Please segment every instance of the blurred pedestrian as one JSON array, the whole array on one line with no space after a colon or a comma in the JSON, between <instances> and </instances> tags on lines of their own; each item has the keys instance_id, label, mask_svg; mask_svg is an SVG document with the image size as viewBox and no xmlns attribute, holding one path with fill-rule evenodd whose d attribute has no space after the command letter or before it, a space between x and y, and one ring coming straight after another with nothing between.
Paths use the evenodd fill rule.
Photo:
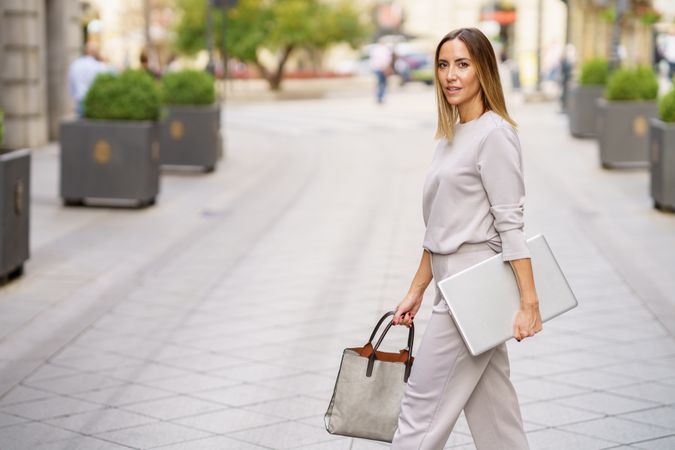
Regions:
<instances>
[{"instance_id":1,"label":"blurred pedestrian","mask_svg":"<svg viewBox=\"0 0 675 450\"><path fill-rule=\"evenodd\" d=\"M573 44L569 43L564 48L563 54L560 63L560 82L561 86L560 93L560 98L561 112L566 112L567 110L568 95L569 89L576 59L576 51Z\"/></svg>"},{"instance_id":2,"label":"blurred pedestrian","mask_svg":"<svg viewBox=\"0 0 675 450\"><path fill-rule=\"evenodd\" d=\"M663 37L662 42L661 53L668 64L669 68L668 77L671 81L675 73L675 31L671 30L668 34Z\"/></svg>"},{"instance_id":3,"label":"blurred pedestrian","mask_svg":"<svg viewBox=\"0 0 675 450\"><path fill-rule=\"evenodd\" d=\"M83 101L91 85L98 74L111 71L111 68L101 60L98 42L90 41L85 44L85 53L73 61L70 66L68 72L68 91L76 106L76 116L81 119L84 115Z\"/></svg>"},{"instance_id":4,"label":"blurred pedestrian","mask_svg":"<svg viewBox=\"0 0 675 450\"><path fill-rule=\"evenodd\" d=\"M174 72L180 70L180 64L176 55L172 53L169 57L164 67L163 74L163 75L167 73Z\"/></svg>"},{"instance_id":5,"label":"blurred pedestrian","mask_svg":"<svg viewBox=\"0 0 675 450\"><path fill-rule=\"evenodd\" d=\"M149 74L149 75L155 79L160 79L161 75L158 71L154 70L150 67L148 53L144 49L139 56L139 60L142 70Z\"/></svg>"},{"instance_id":6,"label":"blurred pedestrian","mask_svg":"<svg viewBox=\"0 0 675 450\"><path fill-rule=\"evenodd\" d=\"M390 47L386 45L383 42L379 41L373 45L370 51L370 67L376 77L377 84L376 87L376 99L379 104L383 103L387 87L387 78L392 73L393 57L393 53Z\"/></svg>"},{"instance_id":7,"label":"blurred pedestrian","mask_svg":"<svg viewBox=\"0 0 675 450\"><path fill-rule=\"evenodd\" d=\"M499 67L500 73L500 77L502 81L502 85L506 92L507 96L513 91L519 91L521 87L520 82L520 76L518 63L510 57L507 51L503 50L500 54L500 63Z\"/></svg>"},{"instance_id":8,"label":"blurred pedestrian","mask_svg":"<svg viewBox=\"0 0 675 450\"><path fill-rule=\"evenodd\" d=\"M400 84L403 85L409 80L410 76L410 69L408 64L405 58L395 44L392 48L392 61L391 65L392 69L392 74L398 75L400 78Z\"/></svg>"},{"instance_id":9,"label":"blurred pedestrian","mask_svg":"<svg viewBox=\"0 0 675 450\"><path fill-rule=\"evenodd\" d=\"M509 262L515 274L521 298L520 309L513 320L513 334L518 341L534 335L542 328L529 251L525 238L523 216L525 195L520 144L513 120L507 112L494 51L488 38L477 28L461 28L446 35L437 46L435 57L435 72L438 121L436 138L440 138L424 184L423 213L426 229L421 260L408 292L396 308L393 324L410 326L423 301L423 294L432 279L436 282L501 252L501 260ZM477 449L529 449L515 389L509 378L509 361L505 343L475 356L469 352L437 288L432 313L405 387L397 428L391 445L391 450L442 449L463 409Z\"/></svg>"}]
</instances>

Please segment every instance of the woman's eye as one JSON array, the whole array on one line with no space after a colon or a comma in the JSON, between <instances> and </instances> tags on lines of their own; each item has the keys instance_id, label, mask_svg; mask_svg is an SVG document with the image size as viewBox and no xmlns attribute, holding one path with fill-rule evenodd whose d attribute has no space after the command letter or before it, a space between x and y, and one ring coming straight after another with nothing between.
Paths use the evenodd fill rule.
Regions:
<instances>
[{"instance_id":1,"label":"woman's eye","mask_svg":"<svg viewBox=\"0 0 675 450\"><path fill-rule=\"evenodd\" d=\"M462 68L466 68L470 65L469 64L465 62L461 62L460 64L459 62L459 67Z\"/></svg>"}]
</instances>

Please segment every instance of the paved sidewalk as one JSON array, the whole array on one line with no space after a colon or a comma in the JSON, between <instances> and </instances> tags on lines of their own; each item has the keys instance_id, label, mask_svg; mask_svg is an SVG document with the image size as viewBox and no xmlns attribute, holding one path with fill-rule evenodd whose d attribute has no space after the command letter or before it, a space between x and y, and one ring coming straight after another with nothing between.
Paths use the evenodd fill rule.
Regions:
<instances>
[{"instance_id":1,"label":"paved sidewalk","mask_svg":"<svg viewBox=\"0 0 675 450\"><path fill-rule=\"evenodd\" d=\"M328 435L321 420L330 398L342 348L363 343L379 315L394 306L406 290L421 253L421 185L433 147L434 112L432 91L416 87L391 96L381 109L365 98L240 105L227 110L228 156L215 174L205 176L174 172L165 174L158 206L141 211L61 208L56 191L57 148L34 153L33 255L24 278L0 290L0 386L9 391L0 399L0 449L89 449L378 449L388 445ZM513 373L532 449L675 448L675 289L675 217L652 210L647 191L648 177L644 171L609 172L599 168L594 142L570 139L564 119L551 104L513 104L512 111L521 128L528 195L526 211L527 234L545 232L580 300L580 308L547 324L537 338L509 344ZM461 419L445 448L474 449L466 422ZM419 345L431 308L429 297L417 319ZM405 328L393 329L388 348L403 346Z\"/></svg>"}]
</instances>

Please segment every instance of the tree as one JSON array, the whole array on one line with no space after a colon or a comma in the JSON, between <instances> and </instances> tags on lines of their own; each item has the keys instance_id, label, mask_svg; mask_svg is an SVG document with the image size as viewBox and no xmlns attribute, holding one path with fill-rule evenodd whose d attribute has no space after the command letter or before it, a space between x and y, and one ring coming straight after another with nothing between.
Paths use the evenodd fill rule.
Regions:
<instances>
[{"instance_id":1,"label":"tree","mask_svg":"<svg viewBox=\"0 0 675 450\"><path fill-rule=\"evenodd\" d=\"M283 77L284 66L293 52L302 48L313 50L324 50L334 43L345 42L354 47L363 42L369 34L369 28L361 19L359 12L350 0L341 0L337 2L325 3L318 0L240 0L237 6L228 10L227 25L227 48L229 55L247 63L253 64L268 82L272 90L279 90ZM206 48L205 25L206 4L208 0L179 0L178 4L181 14L176 30L176 38L175 45L178 52L185 54L193 54ZM223 10L215 9L214 14L214 36L218 48L222 48ZM276 62L273 68L265 66L259 59L259 52L262 48L276 53Z\"/></svg>"}]
</instances>

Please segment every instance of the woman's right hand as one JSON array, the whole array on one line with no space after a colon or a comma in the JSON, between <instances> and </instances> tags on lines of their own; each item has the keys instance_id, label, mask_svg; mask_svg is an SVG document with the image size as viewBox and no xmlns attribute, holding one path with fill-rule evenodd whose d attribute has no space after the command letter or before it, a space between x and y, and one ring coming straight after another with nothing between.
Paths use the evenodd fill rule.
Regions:
<instances>
[{"instance_id":1,"label":"woman's right hand","mask_svg":"<svg viewBox=\"0 0 675 450\"><path fill-rule=\"evenodd\" d=\"M430 252L425 249L422 254L419 267L412 282L407 294L397 306L394 317L391 322L395 325L403 325L410 327L415 316L421 305L423 299L423 295L426 289L433 277L431 267L431 261Z\"/></svg>"},{"instance_id":2,"label":"woman's right hand","mask_svg":"<svg viewBox=\"0 0 675 450\"><path fill-rule=\"evenodd\" d=\"M404 325L409 328L415 316L421 306L423 295L421 294L408 293L401 302L397 305L395 314L393 320L394 325Z\"/></svg>"}]
</instances>

